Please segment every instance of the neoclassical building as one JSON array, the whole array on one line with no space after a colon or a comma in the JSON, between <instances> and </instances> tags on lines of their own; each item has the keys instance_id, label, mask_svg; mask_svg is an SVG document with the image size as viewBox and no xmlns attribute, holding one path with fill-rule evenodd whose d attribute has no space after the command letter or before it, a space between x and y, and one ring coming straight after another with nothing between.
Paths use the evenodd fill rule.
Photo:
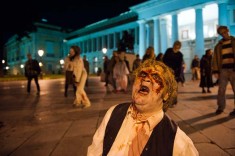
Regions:
<instances>
[{"instance_id":1,"label":"neoclassical building","mask_svg":"<svg viewBox=\"0 0 235 156\"><path fill-rule=\"evenodd\" d=\"M18 41L14 35L7 43L6 46L7 59L11 70L14 74L18 72L22 63L26 61L26 53L30 52L36 58L42 61L44 70L48 73L58 73L61 67L59 63L60 59L67 56L70 46L74 45L78 45L82 51L81 56L86 55L90 65L90 69L91 73L96 73L99 68L103 69L103 56L106 55L110 58L113 52L117 50L119 42L122 37L124 31L128 31L134 38L134 48L131 53L143 56L147 47L154 46L156 56L160 52L164 53L168 47L172 47L173 42L177 40L182 41L182 46L181 50L184 55L184 60L186 63L188 73L190 70L190 65L194 55L202 56L208 48L213 49L219 38L216 30L218 25L225 25L229 27L231 35L235 35L235 0L150 0L130 7L128 11L123 13L118 16L91 24L70 33L66 33L62 32L60 27L43 24L37 24L38 30L29 34L30 37L25 37ZM41 57L37 54L38 50L44 50L45 54ZM106 53L101 52L103 48L107 49Z\"/></svg>"},{"instance_id":2,"label":"neoclassical building","mask_svg":"<svg viewBox=\"0 0 235 156\"><path fill-rule=\"evenodd\" d=\"M138 54L142 57L145 53L145 49L149 46L153 46L155 50L156 55L161 52L164 53L167 48L172 46L173 42L179 39L182 43L182 48L181 50L184 55L184 59L187 65L187 70L190 71L190 66L192 58L196 55L200 57L205 53L205 49L209 48L213 49L218 40L218 35L216 31L218 25L224 25L228 26L232 35L235 35L235 0L149 0L149 1L130 7L128 12L123 13L116 17L109 19L105 19L89 25L70 34L68 36L65 43L67 48L72 45L77 45L81 47L82 51L82 55L86 55L90 64L90 71L96 72L99 67L102 67L104 54L102 52L102 48L107 48L107 52L105 55L111 56L113 51L117 50L118 41L122 38L122 32L126 30L134 37L134 53ZM66 55L68 50L63 54Z\"/></svg>"},{"instance_id":3,"label":"neoclassical building","mask_svg":"<svg viewBox=\"0 0 235 156\"><path fill-rule=\"evenodd\" d=\"M14 75L20 75L24 74L24 65L27 60L27 53L31 53L32 57L37 59L40 63L41 68L44 73L59 73L61 70L60 59L64 58L63 51L63 40L67 34L61 27L56 26L45 23L33 23L34 30L25 34L20 38L19 35L15 35L10 38L5 45L5 50L7 58L8 73ZM41 57L40 55L39 51L43 52Z\"/></svg>"}]
</instances>

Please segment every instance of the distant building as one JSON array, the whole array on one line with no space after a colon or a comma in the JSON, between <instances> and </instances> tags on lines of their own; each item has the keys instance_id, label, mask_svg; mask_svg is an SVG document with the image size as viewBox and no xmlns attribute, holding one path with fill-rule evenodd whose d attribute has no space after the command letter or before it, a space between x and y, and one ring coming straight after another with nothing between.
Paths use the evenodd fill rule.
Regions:
<instances>
[{"instance_id":1,"label":"distant building","mask_svg":"<svg viewBox=\"0 0 235 156\"><path fill-rule=\"evenodd\" d=\"M190 63L194 55L202 56L207 48L213 48L218 40L218 35L216 31L218 25L226 25L229 27L231 35L235 35L235 0L183 0L150 0L143 3L130 7L130 11L120 14L119 16L103 20L87 26L74 32L69 34L66 44L67 46L74 45L80 46L82 50L82 55L85 53L91 65L89 70L95 72L99 69L97 68L102 68L103 58L102 48L107 48L107 52L106 55L110 58L113 51L118 49L117 45L118 45L124 31L128 31L134 38L134 47L133 51L135 54L139 53L141 58L144 54L145 50L148 46L153 46L155 50L156 55L161 52L164 53L167 48L172 46L173 42L179 39L182 43L182 51L184 55L184 59L186 63L187 67L190 67Z\"/></svg>"},{"instance_id":2,"label":"distant building","mask_svg":"<svg viewBox=\"0 0 235 156\"><path fill-rule=\"evenodd\" d=\"M27 60L27 53L31 53L33 58L35 58L39 61L42 66L42 71L45 73L59 73L61 70L60 59L63 59L64 55L63 50L63 40L66 36L67 33L60 27L44 23L34 23L34 30L30 32L27 32L22 36L15 35L11 37L5 45L5 50L7 58L7 64L9 68L8 71L9 74L16 75L24 74L24 67L23 69L24 64ZM38 51L41 50L44 52L42 56L39 56Z\"/></svg>"},{"instance_id":3,"label":"distant building","mask_svg":"<svg viewBox=\"0 0 235 156\"><path fill-rule=\"evenodd\" d=\"M17 41L16 36L14 36L7 42L7 59L11 69L18 68L22 62L26 60L25 56L27 52L31 52L33 56L40 60L37 51L41 49L44 50L45 54L42 58L44 62L45 71L52 73L56 73L60 67L59 60L67 56L70 46L77 45L82 49L81 56L86 55L90 65L90 69L91 73L96 73L98 69L103 68L103 58L106 54L109 58L112 56L112 52L117 50L124 31L127 31L134 39L133 51L127 51L127 52L140 55L140 58L142 58L147 47L152 46L154 47L156 55L160 52L164 54L167 48L172 46L173 42L179 39L182 43L182 48L181 50L184 55L186 66L189 67L194 55L198 55L200 57L205 53L205 49L211 48L213 49L218 40L218 35L216 31L218 25L225 25L229 27L231 35L235 35L235 0L150 0L131 7L130 10L115 17L109 19L105 19L89 25L68 34L61 32L59 27L51 26L49 29L46 25L38 24L38 30L29 34L30 38L24 37L21 41ZM107 48L107 51L103 52L103 48Z\"/></svg>"}]
</instances>

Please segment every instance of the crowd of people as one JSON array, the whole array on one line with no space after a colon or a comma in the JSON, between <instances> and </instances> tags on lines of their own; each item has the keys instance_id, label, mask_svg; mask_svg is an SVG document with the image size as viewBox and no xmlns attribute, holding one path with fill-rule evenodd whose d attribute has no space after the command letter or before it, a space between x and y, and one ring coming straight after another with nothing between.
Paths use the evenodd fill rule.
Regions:
<instances>
[{"instance_id":1,"label":"crowd of people","mask_svg":"<svg viewBox=\"0 0 235 156\"><path fill-rule=\"evenodd\" d=\"M217 44L214 49L206 49L204 55L200 58L196 54L191 62L192 80L200 80L199 85L202 89L202 93L211 93L211 87L218 85L218 97L217 101L218 107L216 114L221 114L225 107L225 97L226 87L229 81L231 83L233 91L235 92L235 76L234 72L235 68L235 63L234 59L235 53L235 41L234 37L229 35L229 29L225 26L220 26L217 30L218 33L222 38ZM105 76L104 80L105 82L105 86L112 85L114 94L120 92L127 93L128 85L132 82L129 76L134 71L139 68L139 66L148 60L154 60L162 62L172 69L173 71L176 82L181 83L184 87L185 79L184 75L186 67L183 54L180 50L181 48L181 41L175 41L172 47L168 48L164 53L159 53L156 57L154 48L150 46L146 50L142 60L138 54L137 54L130 70L129 62L124 55L117 51L114 51L110 60L107 56L104 57L103 70ZM80 54L80 47L76 46L71 46L70 49L69 54L65 59L64 69L65 75L64 97L68 97L68 88L71 84L73 88L75 99L73 105L75 107L90 107L91 103L83 87L88 86L89 64L85 55L81 59ZM28 94L30 94L31 82L34 78L37 89L37 95L40 95L40 86L38 82L38 77L41 73L41 69L37 60L32 58L31 54L27 54L28 60L25 64L25 76L28 78L27 89ZM176 96L172 103L173 105L177 105L177 96ZM235 109L229 114L234 115L235 113ZM217 78L213 82L213 76Z\"/></svg>"},{"instance_id":2,"label":"crowd of people","mask_svg":"<svg viewBox=\"0 0 235 156\"><path fill-rule=\"evenodd\" d=\"M145 52L143 59L137 54L132 66L132 71L128 61L123 54L114 51L110 60L106 55L104 58L103 69L105 76L105 86L112 85L114 93L122 92L127 94L127 87L130 80L128 76L132 72L134 76L132 91L132 101L125 103L112 106L107 112L100 126L94 135L92 144L88 147L88 156L99 155L126 155L130 156L145 155L168 155L197 156L198 152L192 141L166 113L167 109L177 104L178 82L184 86L185 80L184 73L186 68L183 54L180 50L182 45L180 41L175 41L172 47L168 48L164 53L159 53L156 57L153 46L148 47ZM217 109L215 113L217 115L221 114L224 110L226 105L226 100L225 91L229 81L235 94L235 38L229 35L229 29L225 26L219 26L217 32L222 38L216 45L214 49L206 49L204 54L200 59L196 54L191 64L192 76L192 81L196 80L200 80L199 85L202 89L202 93L211 93L210 88L218 83ZM73 104L74 107L79 107L86 108L92 106L84 88L88 85L89 63L84 55L83 60L80 55L81 49L77 46L71 46L69 54L65 59L64 69L65 71L65 81L64 96L68 97L68 87L72 85L75 98ZM41 71L37 61L28 54L28 60L25 65L25 75L28 80L27 92L30 93L30 88L31 80L34 79L37 87L37 94L40 95L40 87L38 81L38 76ZM217 81L213 83L212 75L216 75ZM235 108L229 115L235 116Z\"/></svg>"}]
</instances>

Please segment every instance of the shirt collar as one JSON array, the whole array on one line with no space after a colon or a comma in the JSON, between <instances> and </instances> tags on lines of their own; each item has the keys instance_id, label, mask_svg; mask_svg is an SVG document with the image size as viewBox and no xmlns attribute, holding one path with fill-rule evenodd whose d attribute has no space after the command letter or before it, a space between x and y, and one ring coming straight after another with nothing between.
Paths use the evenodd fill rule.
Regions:
<instances>
[{"instance_id":1,"label":"shirt collar","mask_svg":"<svg viewBox=\"0 0 235 156\"><path fill-rule=\"evenodd\" d=\"M151 116L146 119L149 127L149 129L151 132L154 128L163 118L164 113L163 110L160 110L158 111ZM132 117L131 114L132 116L133 108L131 104L127 111L127 115L131 117Z\"/></svg>"}]
</instances>

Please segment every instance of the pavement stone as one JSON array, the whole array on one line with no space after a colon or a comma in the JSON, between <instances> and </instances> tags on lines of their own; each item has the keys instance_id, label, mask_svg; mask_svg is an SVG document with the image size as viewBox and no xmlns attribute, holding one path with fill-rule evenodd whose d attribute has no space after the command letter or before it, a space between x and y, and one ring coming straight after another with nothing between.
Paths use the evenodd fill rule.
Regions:
<instances>
[{"instance_id":1,"label":"pavement stone","mask_svg":"<svg viewBox=\"0 0 235 156\"><path fill-rule=\"evenodd\" d=\"M8 82L0 83L0 96L1 100L0 107L0 156L6 156L10 155L19 156L68 156L86 156L87 148L91 143L93 135L100 124L108 108L114 105L125 102L131 101L131 87L128 88L128 94L121 93L113 94L111 86L105 87L103 82L100 82L100 77L89 77L89 86L85 88L92 104L91 107L84 109L72 107L74 96L72 86L69 90L67 99L63 96L64 86L64 79L50 80L40 80L41 92L41 96L36 96L35 84L32 84L32 93L29 95L26 94L26 81ZM188 74L184 87L179 84L178 101L176 107L168 109L167 114L178 123L179 127L191 138L199 152L200 156L235 156L235 118L228 115L234 108L234 99L230 84L227 89L227 104L224 113L217 116L214 113L217 107L216 102L218 86L211 88L212 93L202 94L199 86L199 81L191 81Z\"/></svg>"}]
</instances>

